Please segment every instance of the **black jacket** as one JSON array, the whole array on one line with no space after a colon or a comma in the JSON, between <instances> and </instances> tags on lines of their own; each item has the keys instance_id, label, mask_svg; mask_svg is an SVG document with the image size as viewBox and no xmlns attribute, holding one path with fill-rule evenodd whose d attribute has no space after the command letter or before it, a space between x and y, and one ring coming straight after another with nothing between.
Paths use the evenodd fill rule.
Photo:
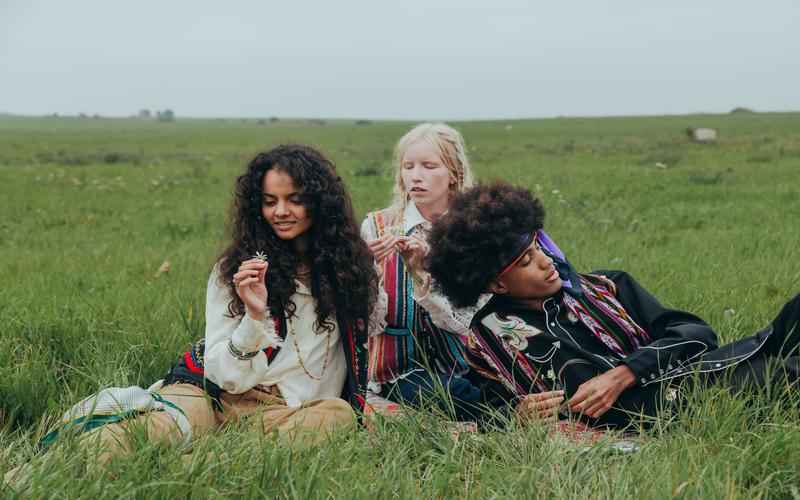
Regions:
<instances>
[{"instance_id":1,"label":"black jacket","mask_svg":"<svg viewBox=\"0 0 800 500\"><path fill-rule=\"evenodd\" d=\"M596 271L611 280L616 287L615 296L628 313L649 335L651 342L625 357L613 352L561 304L562 292L544 301L544 311L517 306L500 296L495 296L474 316L468 360L478 371L499 381L516 396L545 390L564 389L568 398L587 380L621 364L627 365L636 376L637 384L622 393L613 408L597 420L586 418L595 425L627 426L636 415L654 416L660 407L671 404L670 382L695 372L723 370L749 357L763 345L763 338L756 336L717 350L717 334L703 320L687 312L666 308L627 273L619 271Z\"/></svg>"}]
</instances>

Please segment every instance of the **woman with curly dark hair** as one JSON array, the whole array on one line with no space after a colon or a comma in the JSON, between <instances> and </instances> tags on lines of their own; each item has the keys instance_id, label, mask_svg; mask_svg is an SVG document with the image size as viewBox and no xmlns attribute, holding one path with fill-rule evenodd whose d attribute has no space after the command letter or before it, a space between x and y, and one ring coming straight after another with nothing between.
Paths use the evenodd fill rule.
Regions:
<instances>
[{"instance_id":1,"label":"woman with curly dark hair","mask_svg":"<svg viewBox=\"0 0 800 500\"><path fill-rule=\"evenodd\" d=\"M544 210L540 202L526 189L500 183L475 187L455 198L447 215L434 224L429 239L431 249L427 266L442 292L456 305L473 305L482 293L491 292L495 295L472 319L470 361L477 370L502 383L516 399L519 416L553 418L557 413L577 415L592 425L619 427L651 422L660 410L676 404L677 387L693 381L724 384L735 391L770 386L772 394L794 395L800 375L800 294L787 304L768 327L752 336L717 348L717 334L701 319L687 312L668 309L624 271L599 271L579 275L543 234Z\"/></svg>"},{"instance_id":2,"label":"woman with curly dark hair","mask_svg":"<svg viewBox=\"0 0 800 500\"><path fill-rule=\"evenodd\" d=\"M221 256L209 282L204 357L204 376L226 393L240 394L258 385L275 386L290 408L307 401L344 395L356 408L362 408L366 359L362 359L367 322L377 297L377 278L366 246L359 236L350 198L332 163L317 151L307 146L291 145L278 147L256 156L237 180L230 220L232 240ZM180 380L183 366L179 365L166 380Z\"/></svg>"},{"instance_id":3,"label":"woman with curly dark hair","mask_svg":"<svg viewBox=\"0 0 800 500\"><path fill-rule=\"evenodd\" d=\"M137 387L107 389L81 402L66 414L61 425L42 440L47 445L65 430L87 431L80 439L102 450L101 460L128 450L127 430L135 426L145 426L149 439L190 443L192 436L207 432L226 422L248 416L247 422L266 433L274 430L292 440L300 434L315 439L354 421L354 410L362 411L366 392L366 348L368 321L374 308L376 317L385 316L385 309L376 308L377 278L371 253L359 235L348 193L332 162L312 148L300 145L282 145L257 155L236 182L230 218L231 241L212 270L207 289L205 338L184 354L163 380L146 390ZM10 472L12 482L17 471Z\"/></svg>"}]
</instances>

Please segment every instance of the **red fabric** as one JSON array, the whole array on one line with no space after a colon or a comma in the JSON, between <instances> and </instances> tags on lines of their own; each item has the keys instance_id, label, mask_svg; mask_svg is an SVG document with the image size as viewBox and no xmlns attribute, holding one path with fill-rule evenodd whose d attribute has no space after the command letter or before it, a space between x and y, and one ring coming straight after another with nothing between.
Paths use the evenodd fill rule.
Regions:
<instances>
[{"instance_id":1,"label":"red fabric","mask_svg":"<svg viewBox=\"0 0 800 500\"><path fill-rule=\"evenodd\" d=\"M194 373L203 375L204 373L203 368L199 367L195 364L193 359L191 355L191 352L187 351L184 355L184 360L188 369Z\"/></svg>"}]
</instances>

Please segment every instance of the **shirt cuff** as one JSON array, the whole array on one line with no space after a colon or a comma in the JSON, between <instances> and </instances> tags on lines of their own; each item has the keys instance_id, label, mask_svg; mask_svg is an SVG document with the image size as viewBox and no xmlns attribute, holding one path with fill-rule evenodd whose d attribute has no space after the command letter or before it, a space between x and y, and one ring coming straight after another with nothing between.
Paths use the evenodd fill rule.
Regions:
<instances>
[{"instance_id":1,"label":"shirt cuff","mask_svg":"<svg viewBox=\"0 0 800 500\"><path fill-rule=\"evenodd\" d=\"M447 306L442 296L431 292L431 287L429 286L423 290L424 294L420 295L417 294L418 291L415 287L412 295L417 304L433 315L434 314L441 314L448 310Z\"/></svg>"},{"instance_id":2,"label":"shirt cuff","mask_svg":"<svg viewBox=\"0 0 800 500\"><path fill-rule=\"evenodd\" d=\"M254 319L247 314L245 314L242 320L234 332L231 338L231 342L238 350L246 353L255 352L268 347L276 347L280 345L282 341L276 334L273 319L269 314L261 321Z\"/></svg>"},{"instance_id":3,"label":"shirt cuff","mask_svg":"<svg viewBox=\"0 0 800 500\"><path fill-rule=\"evenodd\" d=\"M649 369L648 365L642 362L637 358L624 359L621 364L626 366L634 373L636 380L635 386L642 386L646 385L657 377L657 373L654 371Z\"/></svg>"}]
</instances>

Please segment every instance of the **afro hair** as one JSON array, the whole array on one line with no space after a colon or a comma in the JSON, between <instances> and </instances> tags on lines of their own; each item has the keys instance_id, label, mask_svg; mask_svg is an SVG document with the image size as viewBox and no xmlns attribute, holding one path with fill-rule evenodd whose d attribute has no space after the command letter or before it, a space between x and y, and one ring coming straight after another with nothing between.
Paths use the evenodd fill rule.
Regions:
<instances>
[{"instance_id":1,"label":"afro hair","mask_svg":"<svg viewBox=\"0 0 800 500\"><path fill-rule=\"evenodd\" d=\"M427 266L438 289L457 307L465 307L474 305L500 271L515 257L520 235L542 229L545 215L543 205L529 190L503 182L495 182L490 184L481 184L455 196L447 213L435 223L429 236L430 251L427 261Z\"/></svg>"}]
</instances>

